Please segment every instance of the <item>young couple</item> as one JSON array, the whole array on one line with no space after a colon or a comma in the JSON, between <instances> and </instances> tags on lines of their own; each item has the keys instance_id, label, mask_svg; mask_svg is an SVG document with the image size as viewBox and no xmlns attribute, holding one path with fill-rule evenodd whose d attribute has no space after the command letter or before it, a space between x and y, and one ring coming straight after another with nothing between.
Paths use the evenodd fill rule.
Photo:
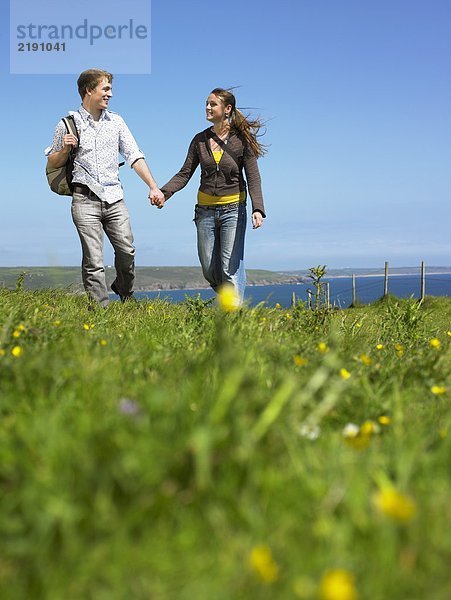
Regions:
<instances>
[{"instance_id":1,"label":"young couple","mask_svg":"<svg viewBox=\"0 0 451 600\"><path fill-rule=\"evenodd\" d=\"M132 299L135 274L133 237L118 175L118 152L148 186L150 203L161 210L167 199L186 185L200 163L201 178L195 211L198 253L204 276L215 291L225 282L233 284L241 303L245 290L244 245L246 222L246 182L243 176L244 169L252 203L252 228L260 228L265 214L257 158L263 155L264 149L256 138L262 123L245 117L236 107L235 96L229 91L218 88L211 91L206 103L206 119L213 125L197 134L190 143L186 160L178 173L159 189L133 136L122 118L118 114L108 110L109 101L112 96L112 75L106 71L91 69L80 74L77 84L82 104L77 112L70 112L75 121L79 137L79 143L74 135L67 132L63 120L59 121L55 130L52 146L45 150L49 167L59 167L65 165L72 147L78 147L75 156L73 176L72 217L80 238L82 247L82 277L85 290L90 300L104 307L109 303L103 260L103 237L105 232L114 249L116 277L110 288L124 301Z\"/></svg>"}]
</instances>

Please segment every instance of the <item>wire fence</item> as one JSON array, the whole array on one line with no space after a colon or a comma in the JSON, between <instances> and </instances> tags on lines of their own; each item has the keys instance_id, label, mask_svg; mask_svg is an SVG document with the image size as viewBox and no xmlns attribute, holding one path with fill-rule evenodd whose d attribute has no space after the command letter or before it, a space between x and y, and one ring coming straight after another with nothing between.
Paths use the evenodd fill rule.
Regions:
<instances>
[{"instance_id":1,"label":"wire fence","mask_svg":"<svg viewBox=\"0 0 451 600\"><path fill-rule=\"evenodd\" d=\"M366 303L374 301L382 297L387 293L400 297L413 297L423 299L425 295L440 296L451 296L451 272L439 274L433 273L427 273L424 266L419 268L417 272L411 272L407 274L392 273L386 268L386 274L358 276L354 275L324 278L323 282L328 288L329 303L333 306L347 306L358 303ZM297 299L310 302L314 291L311 284L307 282L302 284L304 291L298 288L293 294L293 302Z\"/></svg>"}]
</instances>

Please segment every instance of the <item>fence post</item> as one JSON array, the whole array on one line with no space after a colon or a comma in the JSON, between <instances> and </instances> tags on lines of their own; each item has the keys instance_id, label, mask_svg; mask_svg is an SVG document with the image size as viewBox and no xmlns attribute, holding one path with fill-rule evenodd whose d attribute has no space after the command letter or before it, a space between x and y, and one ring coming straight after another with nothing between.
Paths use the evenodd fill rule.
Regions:
<instances>
[{"instance_id":1,"label":"fence post","mask_svg":"<svg viewBox=\"0 0 451 600\"><path fill-rule=\"evenodd\" d=\"M328 282L326 282L326 301L327 309L331 308L330 307L330 283Z\"/></svg>"},{"instance_id":2,"label":"fence post","mask_svg":"<svg viewBox=\"0 0 451 600\"><path fill-rule=\"evenodd\" d=\"M421 293L420 302L423 302L425 298L425 263L423 260L421 263Z\"/></svg>"},{"instance_id":3,"label":"fence post","mask_svg":"<svg viewBox=\"0 0 451 600\"><path fill-rule=\"evenodd\" d=\"M385 261L385 269L384 288L384 296L385 298L388 294L388 278L389 280L388 271L388 261Z\"/></svg>"},{"instance_id":4,"label":"fence post","mask_svg":"<svg viewBox=\"0 0 451 600\"><path fill-rule=\"evenodd\" d=\"M292 293L292 306L294 307L296 304L296 294L294 290Z\"/></svg>"},{"instance_id":5,"label":"fence post","mask_svg":"<svg viewBox=\"0 0 451 600\"><path fill-rule=\"evenodd\" d=\"M308 289L307 292L308 304L308 308L311 309L312 307L312 294L311 290Z\"/></svg>"},{"instance_id":6,"label":"fence post","mask_svg":"<svg viewBox=\"0 0 451 600\"><path fill-rule=\"evenodd\" d=\"M355 306L356 304L356 288L355 275L353 272L352 277L352 305Z\"/></svg>"}]
</instances>

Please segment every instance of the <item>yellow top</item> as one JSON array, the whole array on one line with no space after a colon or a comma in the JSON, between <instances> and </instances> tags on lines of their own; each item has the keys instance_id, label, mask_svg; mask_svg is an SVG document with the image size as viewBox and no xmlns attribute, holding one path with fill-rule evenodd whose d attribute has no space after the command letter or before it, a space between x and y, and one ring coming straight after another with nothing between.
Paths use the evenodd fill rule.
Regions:
<instances>
[{"instance_id":1,"label":"yellow top","mask_svg":"<svg viewBox=\"0 0 451 600\"><path fill-rule=\"evenodd\" d=\"M223 154L223 150L215 150L217 151L212 151L214 159L218 165L221 159Z\"/></svg>"},{"instance_id":2,"label":"yellow top","mask_svg":"<svg viewBox=\"0 0 451 600\"><path fill-rule=\"evenodd\" d=\"M245 190L239 193L229 195L219 196L215 196L207 194L199 190L197 197L197 203L202 206L208 206L223 205L238 202L245 202L246 198Z\"/></svg>"},{"instance_id":3,"label":"yellow top","mask_svg":"<svg viewBox=\"0 0 451 600\"><path fill-rule=\"evenodd\" d=\"M238 201L243 202L246 200L246 195L244 191L234 194L222 196L215 196L207 194L199 190L198 192L197 199L198 204L202 206L221 205L238 202ZM215 150L217 151L212 151L216 164L220 164L219 163L223 155L224 150Z\"/></svg>"}]
</instances>

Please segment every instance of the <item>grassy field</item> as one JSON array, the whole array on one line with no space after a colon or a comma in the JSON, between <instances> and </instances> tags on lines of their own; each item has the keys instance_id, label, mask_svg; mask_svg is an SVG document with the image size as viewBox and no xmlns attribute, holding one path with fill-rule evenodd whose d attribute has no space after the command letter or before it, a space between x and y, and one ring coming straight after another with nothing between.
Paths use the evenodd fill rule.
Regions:
<instances>
[{"instance_id":1,"label":"grassy field","mask_svg":"<svg viewBox=\"0 0 451 600\"><path fill-rule=\"evenodd\" d=\"M451 432L450 393L451 301L444 298L428 298L424 304L390 298L371 306L319 314L299 306L288 311L261 307L226 313L197 299L175 306L161 301L111 305L105 310L89 310L84 298L56 291L0 290L0 536L0 595L1 599L98 600L108 599L229 600L303 599L308 600L449 600L451 596Z\"/></svg>"}]
</instances>

